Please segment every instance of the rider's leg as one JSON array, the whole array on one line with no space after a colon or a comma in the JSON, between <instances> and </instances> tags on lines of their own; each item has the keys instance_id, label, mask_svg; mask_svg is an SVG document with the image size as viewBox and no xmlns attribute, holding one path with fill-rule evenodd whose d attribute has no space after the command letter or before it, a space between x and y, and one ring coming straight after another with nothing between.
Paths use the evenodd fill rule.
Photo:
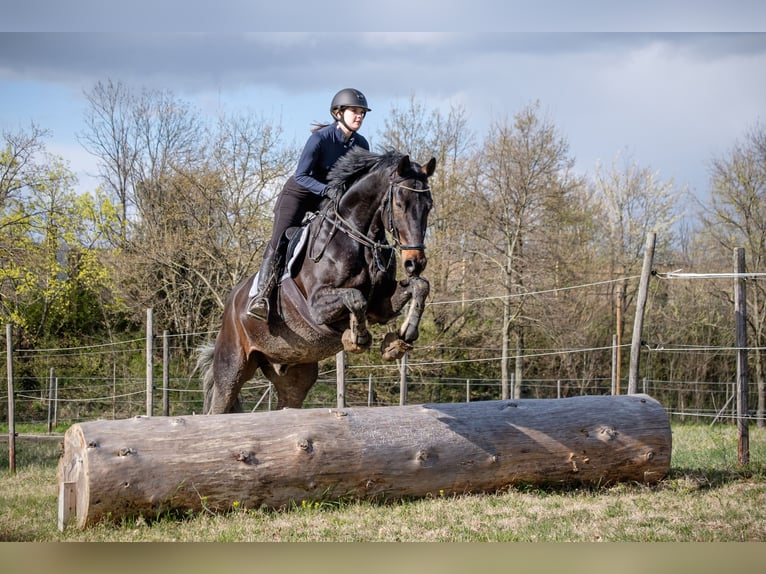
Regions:
<instances>
[{"instance_id":1,"label":"rider's leg","mask_svg":"<svg viewBox=\"0 0 766 574\"><path fill-rule=\"evenodd\" d=\"M249 299L247 315L262 321L268 321L269 304L268 300L271 292L278 280L281 266L282 252L285 244L284 233L286 229L300 224L306 212L310 210L315 210L320 198L309 192L301 189L291 176L286 183L278 198L274 208L275 216L271 239L265 250L263 260L258 274L255 292Z\"/></svg>"},{"instance_id":2,"label":"rider's leg","mask_svg":"<svg viewBox=\"0 0 766 574\"><path fill-rule=\"evenodd\" d=\"M261 321L267 321L269 312L269 297L273 288L276 284L279 265L277 263L280 255L270 242L266 248L260 269L255 279L256 283L255 293L249 298L247 314L251 317Z\"/></svg>"}]
</instances>

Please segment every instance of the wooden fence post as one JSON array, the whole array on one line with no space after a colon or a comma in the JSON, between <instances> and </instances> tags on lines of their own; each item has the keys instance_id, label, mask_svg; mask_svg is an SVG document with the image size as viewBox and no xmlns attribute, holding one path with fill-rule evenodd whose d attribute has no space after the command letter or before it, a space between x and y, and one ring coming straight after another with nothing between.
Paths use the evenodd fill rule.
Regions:
<instances>
[{"instance_id":1,"label":"wooden fence post","mask_svg":"<svg viewBox=\"0 0 766 574\"><path fill-rule=\"evenodd\" d=\"M59 386L58 377L54 377L53 394L53 420L52 424L54 429L58 427L58 392Z\"/></svg>"},{"instance_id":2,"label":"wooden fence post","mask_svg":"<svg viewBox=\"0 0 766 574\"><path fill-rule=\"evenodd\" d=\"M638 391L637 387L641 345L641 339L644 315L648 294L648 289L653 261L654 250L656 241L656 234L650 231L647 236L642 269L639 285L631 344L628 387L628 394L636 394Z\"/></svg>"},{"instance_id":3,"label":"wooden fence post","mask_svg":"<svg viewBox=\"0 0 766 574\"><path fill-rule=\"evenodd\" d=\"M621 332L622 326L622 308L624 296L624 290L622 285L619 285L617 291L616 318L616 347L615 374L614 378L615 382L615 389L613 394L617 395L621 395L621 354L622 336Z\"/></svg>"},{"instance_id":4,"label":"wooden fence post","mask_svg":"<svg viewBox=\"0 0 766 574\"><path fill-rule=\"evenodd\" d=\"M373 378L372 374L369 374L368 379L368 407L372 407L374 400Z\"/></svg>"},{"instance_id":5,"label":"wooden fence post","mask_svg":"<svg viewBox=\"0 0 766 574\"><path fill-rule=\"evenodd\" d=\"M169 340L168 331L164 329L163 334L163 416L169 416Z\"/></svg>"},{"instance_id":6,"label":"wooden fence post","mask_svg":"<svg viewBox=\"0 0 766 574\"><path fill-rule=\"evenodd\" d=\"M618 336L615 334L613 334L612 341L612 359L611 382L611 394L616 396L617 392L617 379L618 345Z\"/></svg>"},{"instance_id":7,"label":"wooden fence post","mask_svg":"<svg viewBox=\"0 0 766 574\"><path fill-rule=\"evenodd\" d=\"M146 416L152 416L153 412L153 334L154 330L153 323L153 309L149 308L146 313Z\"/></svg>"},{"instance_id":8,"label":"wooden fence post","mask_svg":"<svg viewBox=\"0 0 766 574\"><path fill-rule=\"evenodd\" d=\"M336 398L337 408L341 409L345 407L345 394L346 390L345 385L345 351L339 351L336 355Z\"/></svg>"},{"instance_id":9,"label":"wooden fence post","mask_svg":"<svg viewBox=\"0 0 766 574\"><path fill-rule=\"evenodd\" d=\"M16 469L15 448L15 439L16 435L15 428L15 415L14 382L13 363L12 359L13 355L12 328L10 323L6 325L7 368L8 400L9 452L9 470L11 474L15 474Z\"/></svg>"},{"instance_id":10,"label":"wooden fence post","mask_svg":"<svg viewBox=\"0 0 766 574\"><path fill-rule=\"evenodd\" d=\"M407 359L408 355L405 351L401 358L400 369L400 406L403 406L407 404Z\"/></svg>"},{"instance_id":11,"label":"wooden fence post","mask_svg":"<svg viewBox=\"0 0 766 574\"><path fill-rule=\"evenodd\" d=\"M53 367L51 367L49 373L49 383L48 404L47 427L48 434L51 434L53 429L53 415L54 393L54 375L55 371Z\"/></svg>"},{"instance_id":12,"label":"wooden fence post","mask_svg":"<svg viewBox=\"0 0 766 574\"><path fill-rule=\"evenodd\" d=\"M749 444L748 387L749 375L748 371L747 326L747 313L745 280L741 275L745 273L745 252L743 248L736 248L734 252L735 274L736 272L734 295L736 342L737 352L736 406L737 410L738 448L738 461L741 466L749 463Z\"/></svg>"}]
</instances>

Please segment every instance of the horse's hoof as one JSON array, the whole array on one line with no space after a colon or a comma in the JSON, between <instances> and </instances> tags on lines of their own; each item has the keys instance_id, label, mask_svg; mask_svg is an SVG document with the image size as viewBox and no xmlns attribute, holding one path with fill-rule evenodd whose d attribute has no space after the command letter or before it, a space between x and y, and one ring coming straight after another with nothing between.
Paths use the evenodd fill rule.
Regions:
<instances>
[{"instance_id":1,"label":"horse's hoof","mask_svg":"<svg viewBox=\"0 0 766 574\"><path fill-rule=\"evenodd\" d=\"M402 339L395 333L391 332L386 334L381 345L382 358L387 361L391 361L399 359L407 352L413 349L413 346Z\"/></svg>"},{"instance_id":2,"label":"horse's hoof","mask_svg":"<svg viewBox=\"0 0 766 574\"><path fill-rule=\"evenodd\" d=\"M344 330L342 337L342 342L345 350L352 353L362 353L369 349L372 342L372 338L369 332L362 335L355 335L351 329Z\"/></svg>"}]
</instances>

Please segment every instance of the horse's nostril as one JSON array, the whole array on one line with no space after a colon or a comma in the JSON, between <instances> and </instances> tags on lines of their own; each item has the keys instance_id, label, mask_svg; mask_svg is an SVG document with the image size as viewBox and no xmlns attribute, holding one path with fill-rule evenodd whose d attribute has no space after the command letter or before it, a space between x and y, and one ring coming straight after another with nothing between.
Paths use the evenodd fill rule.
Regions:
<instances>
[{"instance_id":1,"label":"horse's nostril","mask_svg":"<svg viewBox=\"0 0 766 574\"><path fill-rule=\"evenodd\" d=\"M425 266L425 265L415 258L411 258L404 261L404 270L409 276L416 275L422 272Z\"/></svg>"}]
</instances>

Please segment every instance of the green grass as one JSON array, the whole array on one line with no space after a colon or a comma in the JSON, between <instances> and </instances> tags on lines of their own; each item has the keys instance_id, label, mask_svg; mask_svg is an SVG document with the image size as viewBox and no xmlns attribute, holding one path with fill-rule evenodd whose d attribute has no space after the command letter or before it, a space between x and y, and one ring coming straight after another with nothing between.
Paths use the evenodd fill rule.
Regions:
<instances>
[{"instance_id":1,"label":"green grass","mask_svg":"<svg viewBox=\"0 0 766 574\"><path fill-rule=\"evenodd\" d=\"M728 426L674 425L673 430L673 454L669 476L656 485L618 484L607 487L551 489L514 487L498 493L426 498L385 503L358 501L298 505L284 512L235 508L226 514L196 513L177 516L164 515L155 520L127 519L118 524L100 524L82 531L72 528L58 532L56 466L59 450L58 441L17 439L17 473L8 473L7 443L0 441L0 541L290 541L429 541L620 542L653 541L766 541L766 430L750 428L750 464L743 468L738 465L736 428Z\"/></svg>"}]
</instances>

